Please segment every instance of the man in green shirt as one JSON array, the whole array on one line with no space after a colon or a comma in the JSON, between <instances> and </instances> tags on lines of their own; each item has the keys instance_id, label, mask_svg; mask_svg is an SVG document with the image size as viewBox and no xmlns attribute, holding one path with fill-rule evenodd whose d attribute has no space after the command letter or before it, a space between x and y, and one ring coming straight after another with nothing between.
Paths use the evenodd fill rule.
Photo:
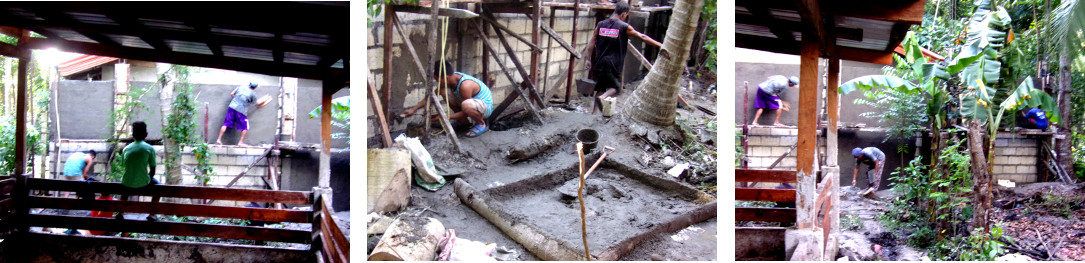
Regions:
<instances>
[{"instance_id":1,"label":"man in green shirt","mask_svg":"<svg viewBox=\"0 0 1085 263\"><path fill-rule=\"evenodd\" d=\"M140 120L132 124L132 130L134 142L125 147L122 153L122 162L125 168L121 184L130 188L141 188L151 185L156 185L160 183L154 179L156 163L155 158L155 151L153 147L144 141L147 136L146 124ZM148 221L157 221L156 214L150 214L147 218ZM158 203L160 198L159 196L153 196L152 203ZM124 219L123 212L118 212L116 219ZM121 200L128 201L129 195L122 195Z\"/></svg>"}]
</instances>

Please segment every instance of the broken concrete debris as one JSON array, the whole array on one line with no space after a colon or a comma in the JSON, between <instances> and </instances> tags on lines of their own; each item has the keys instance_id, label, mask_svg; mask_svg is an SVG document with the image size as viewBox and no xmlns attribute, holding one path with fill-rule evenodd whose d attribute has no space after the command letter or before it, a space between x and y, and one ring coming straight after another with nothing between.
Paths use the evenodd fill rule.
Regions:
<instances>
[{"instance_id":1,"label":"broken concrete debris","mask_svg":"<svg viewBox=\"0 0 1085 263\"><path fill-rule=\"evenodd\" d=\"M676 165L667 171L668 174L675 177L678 177L683 174L685 170L689 168L691 166L687 163L681 163Z\"/></svg>"},{"instance_id":2,"label":"broken concrete debris","mask_svg":"<svg viewBox=\"0 0 1085 263\"><path fill-rule=\"evenodd\" d=\"M368 258L369 261L429 261L435 258L437 250L437 244L444 235L445 229L444 225L438 220L431 218L410 217L396 220L382 236L380 241Z\"/></svg>"}]
</instances>

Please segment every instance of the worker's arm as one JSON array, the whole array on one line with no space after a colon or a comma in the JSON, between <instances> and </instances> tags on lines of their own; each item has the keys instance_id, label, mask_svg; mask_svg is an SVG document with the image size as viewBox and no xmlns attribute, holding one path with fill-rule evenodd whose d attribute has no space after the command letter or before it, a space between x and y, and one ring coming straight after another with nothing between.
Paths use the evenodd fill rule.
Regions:
<instances>
[{"instance_id":1,"label":"worker's arm","mask_svg":"<svg viewBox=\"0 0 1085 263\"><path fill-rule=\"evenodd\" d=\"M861 164L858 164L858 162L853 170L853 176L852 185L855 186L856 184L856 178L858 174L859 169Z\"/></svg>"},{"instance_id":2,"label":"worker's arm","mask_svg":"<svg viewBox=\"0 0 1085 263\"><path fill-rule=\"evenodd\" d=\"M646 35L641 33L637 31L631 26L627 26L626 32L628 36L630 36L638 38L645 42L658 47L662 47L662 43L659 42Z\"/></svg>"},{"instance_id":3,"label":"worker's arm","mask_svg":"<svg viewBox=\"0 0 1085 263\"><path fill-rule=\"evenodd\" d=\"M415 112L425 106L426 102L429 98L427 94L425 97L414 106L406 110L401 114L400 115L401 118L405 118L414 115ZM439 94L447 100L447 96L438 88L437 94L438 93ZM440 83L438 83L438 87L440 87Z\"/></svg>"},{"instance_id":4,"label":"worker's arm","mask_svg":"<svg viewBox=\"0 0 1085 263\"><path fill-rule=\"evenodd\" d=\"M86 163L82 176L86 180L89 176L89 172L92 168L93 164L93 158L89 155L88 154L85 158L85 163Z\"/></svg>"}]
</instances>

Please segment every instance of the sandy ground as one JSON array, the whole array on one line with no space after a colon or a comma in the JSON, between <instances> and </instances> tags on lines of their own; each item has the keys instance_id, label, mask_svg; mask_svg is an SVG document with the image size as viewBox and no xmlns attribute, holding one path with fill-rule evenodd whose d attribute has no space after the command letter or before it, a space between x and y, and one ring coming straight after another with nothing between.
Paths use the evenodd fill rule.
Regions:
<instances>
[{"instance_id":1,"label":"sandy ground","mask_svg":"<svg viewBox=\"0 0 1085 263\"><path fill-rule=\"evenodd\" d=\"M840 238L840 251L838 257L849 257L849 260L865 260L920 261L925 254L907 245L907 240L898 240L888 231L892 231L882 225L877 216L886 213L893 213L888 210L889 203L882 200L889 200L895 193L890 189L878 191L873 199L859 196L858 192L864 189L849 187L841 187L842 192L840 198L841 218L842 222L845 216L857 216L863 226L857 230L844 229ZM876 244L882 247L882 255L876 255L872 247Z\"/></svg>"},{"instance_id":2,"label":"sandy ground","mask_svg":"<svg viewBox=\"0 0 1085 263\"><path fill-rule=\"evenodd\" d=\"M677 181L665 172L672 167L661 164L667 153L648 145L644 139L632 137L629 123L618 116L608 118L590 114L590 101L575 101L567 106L553 106L542 110L546 125L537 125L526 112L511 118L525 121L526 125L502 131L491 130L476 138L468 138L460 132L461 147L472 154L473 158L466 158L456 154L445 134L433 137L426 146L438 166L447 171L462 171L461 178L480 191L550 174L576 165L578 161L575 151L575 131L587 128L595 129L600 135L597 152L607 145L616 149L606 160L618 162L645 173ZM589 215L589 236L599 235L600 239L588 238L593 251L601 250L606 243L636 234L636 226L649 227L667 216L690 210L692 206L665 192L660 192L649 186L626 183L618 184L623 191L618 193L604 186L588 199ZM497 247L506 247L519 252L519 260L539 260L469 207L462 204L450 184L432 193L413 186L411 204L397 215L432 217L442 222L446 228L455 229L458 237L476 241L496 243ZM660 234L645 240L632 252L626 255L622 260L716 260L717 221L713 218L677 232ZM556 186L549 189L540 189L499 201L510 207L547 212L533 214L535 222L543 222L562 239L573 238L580 244L579 207L575 202L564 203ZM531 159L510 164L506 158L510 149L519 149L539 144L546 139L560 140L557 146ZM603 168L596 179L606 185L613 184L623 176ZM686 100L710 109L715 109L715 103L683 91ZM618 231L604 227L591 229L593 225L602 225L605 220L635 227ZM679 109L680 114L690 117L712 118L702 112ZM628 90L619 95L619 104L633 92ZM374 246L379 236L371 236L369 247ZM576 217L571 218L565 214L573 211ZM518 104L514 104L508 109L515 110ZM589 165L596 160L588 157Z\"/></svg>"}]
</instances>

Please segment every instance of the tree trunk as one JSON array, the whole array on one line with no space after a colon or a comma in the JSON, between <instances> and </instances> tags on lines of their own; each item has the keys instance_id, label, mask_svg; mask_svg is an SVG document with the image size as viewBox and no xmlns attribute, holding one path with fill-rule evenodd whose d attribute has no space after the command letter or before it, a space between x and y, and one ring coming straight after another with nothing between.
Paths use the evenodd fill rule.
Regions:
<instances>
[{"instance_id":1,"label":"tree trunk","mask_svg":"<svg viewBox=\"0 0 1085 263\"><path fill-rule=\"evenodd\" d=\"M181 169L180 164L181 160L179 144L174 140L163 134L163 139L165 162L165 170L166 184L171 185L177 185L181 183ZM175 87L175 71L169 70L167 74L169 74L162 86L160 92L162 122L160 127L169 127L168 122L168 116L174 112L173 105L174 97L176 92Z\"/></svg>"},{"instance_id":2,"label":"tree trunk","mask_svg":"<svg viewBox=\"0 0 1085 263\"><path fill-rule=\"evenodd\" d=\"M1070 131L1072 117L1071 114L1071 104L1072 80L1070 68L1071 64L1069 50L1065 45L1060 49L1059 56L1059 79L1058 109L1061 120L1057 123L1058 133L1066 139L1056 140L1056 149L1058 156L1057 163L1062 171L1069 175L1074 175L1073 166L1073 159L1071 155L1072 144Z\"/></svg>"},{"instance_id":3,"label":"tree trunk","mask_svg":"<svg viewBox=\"0 0 1085 263\"><path fill-rule=\"evenodd\" d=\"M973 204L974 210L971 228L976 228L983 227L986 231L988 226L987 217L987 212L990 207L990 194L989 189L990 175L987 168L988 164L984 152L983 146L985 130L979 120L971 120L968 125L968 141L969 149L972 159L973 187Z\"/></svg>"},{"instance_id":4,"label":"tree trunk","mask_svg":"<svg viewBox=\"0 0 1085 263\"><path fill-rule=\"evenodd\" d=\"M661 56L657 60L643 82L626 102L624 111L633 119L661 126L669 126L675 124L676 106L679 88L679 81L682 76L689 56L691 44L704 1L692 0L677 0L674 6L673 11L661 52ZM662 55L664 51L670 54L670 58Z\"/></svg>"}]
</instances>

